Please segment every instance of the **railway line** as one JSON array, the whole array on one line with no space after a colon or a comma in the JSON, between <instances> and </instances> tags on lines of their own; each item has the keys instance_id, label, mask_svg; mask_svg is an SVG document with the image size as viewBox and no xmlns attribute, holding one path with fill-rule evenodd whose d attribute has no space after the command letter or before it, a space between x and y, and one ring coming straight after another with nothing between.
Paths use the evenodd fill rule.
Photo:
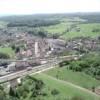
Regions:
<instances>
[{"instance_id":1,"label":"railway line","mask_svg":"<svg viewBox=\"0 0 100 100\"><path fill-rule=\"evenodd\" d=\"M61 59L67 58L71 58L80 57L84 55L71 55L69 56L65 56L53 57L49 58L51 57L47 58L49 57L41 58L35 58L35 57L31 59L25 59L21 60L13 59L0 59L0 61L5 62L23 62L28 61L26 62L33 61L37 61L50 60L55 59L59 59L63 58Z\"/></svg>"},{"instance_id":2,"label":"railway line","mask_svg":"<svg viewBox=\"0 0 100 100\"><path fill-rule=\"evenodd\" d=\"M23 69L25 70L23 70L8 74L1 77L0 78L0 82L1 84L5 82L7 82L11 80L16 79L20 77L21 77L34 73L41 71L45 69L52 68L50 67L55 67L55 65L56 65L63 61L64 60L76 60L83 56L84 55L73 55L69 56L64 56L57 58L58 57L51 59L53 60L49 60L44 64L34 67L33 66L31 70ZM42 60L44 60L43 58ZM11 60L10 59L10 61L11 61ZM29 59L29 61L30 61L30 60Z\"/></svg>"}]
</instances>

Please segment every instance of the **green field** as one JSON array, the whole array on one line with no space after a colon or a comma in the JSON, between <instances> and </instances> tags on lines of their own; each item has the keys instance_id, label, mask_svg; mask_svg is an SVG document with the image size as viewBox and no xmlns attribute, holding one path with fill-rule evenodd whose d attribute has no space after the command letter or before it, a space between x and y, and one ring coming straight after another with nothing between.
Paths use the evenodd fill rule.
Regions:
<instances>
[{"instance_id":1,"label":"green field","mask_svg":"<svg viewBox=\"0 0 100 100\"><path fill-rule=\"evenodd\" d=\"M77 97L83 98L81 99L84 100L100 100L99 96L96 95L92 93L78 88L73 86L72 85L62 81L60 81L56 79L45 74L37 74L35 77L38 79L44 80L43 81L45 84L44 92L45 90L48 95L43 97L44 98L40 97L43 98L40 100L48 100L46 99L51 100L72 100L68 98ZM55 89L60 92L58 93L60 94L54 95L56 96L51 95L51 90L52 90ZM27 98L26 100L28 100ZM81 100L80 98L79 100Z\"/></svg>"},{"instance_id":2,"label":"green field","mask_svg":"<svg viewBox=\"0 0 100 100\"><path fill-rule=\"evenodd\" d=\"M58 67L56 68L55 68L46 72L47 74L55 77L62 80L68 81L72 83L80 86L86 88L91 89L94 85L96 87L100 86L100 81L97 80L88 75L84 74L86 73L78 72L74 72L70 70L69 70L65 67L60 68Z\"/></svg>"},{"instance_id":3,"label":"green field","mask_svg":"<svg viewBox=\"0 0 100 100\"><path fill-rule=\"evenodd\" d=\"M68 39L76 37L82 37L80 36L87 37L93 37L91 38L96 37L100 35L100 32L92 32L93 29L100 29L100 24L92 23L90 24L80 24L76 26L79 28L80 28L80 32L77 32L75 28L74 28L69 32L68 32L61 36L62 37L65 39Z\"/></svg>"},{"instance_id":4,"label":"green field","mask_svg":"<svg viewBox=\"0 0 100 100\"><path fill-rule=\"evenodd\" d=\"M46 27L41 27L45 29L43 30L45 30L49 33L54 34L56 33L61 34L68 28L69 28L72 23L68 23L62 22L62 23L55 25L48 26Z\"/></svg>"},{"instance_id":5,"label":"green field","mask_svg":"<svg viewBox=\"0 0 100 100\"><path fill-rule=\"evenodd\" d=\"M15 54L15 52L11 49L13 48L7 47L3 48L0 48L0 52L3 53L7 54L12 58L14 58Z\"/></svg>"},{"instance_id":6,"label":"green field","mask_svg":"<svg viewBox=\"0 0 100 100\"><path fill-rule=\"evenodd\" d=\"M45 28L43 29L52 34L58 33L59 34L63 34L63 32L64 32L69 28L70 28L71 25L75 23L71 21L79 21L80 22L84 20L77 17L72 18L74 19L66 18L62 18L60 19L60 23L56 25L47 26L46 28L46 26L41 28ZM76 23L77 25L77 22Z\"/></svg>"},{"instance_id":7,"label":"green field","mask_svg":"<svg viewBox=\"0 0 100 100\"><path fill-rule=\"evenodd\" d=\"M99 29L100 30L100 25L99 23L94 23L84 24L80 24L77 22L72 22L64 20L60 23L60 24L48 26L46 27L42 27L44 30L51 34L59 34L60 36L60 38L67 39L69 39L77 37L82 37L80 36L87 37L93 37L91 38L96 37L100 35L100 32L99 30L99 32L92 32L94 28L95 29ZM70 27L71 29L68 31L70 32L66 32L67 28L68 30ZM71 27L73 27L70 25L74 25L76 26L72 28ZM77 31L77 29L80 29L80 31Z\"/></svg>"}]
</instances>

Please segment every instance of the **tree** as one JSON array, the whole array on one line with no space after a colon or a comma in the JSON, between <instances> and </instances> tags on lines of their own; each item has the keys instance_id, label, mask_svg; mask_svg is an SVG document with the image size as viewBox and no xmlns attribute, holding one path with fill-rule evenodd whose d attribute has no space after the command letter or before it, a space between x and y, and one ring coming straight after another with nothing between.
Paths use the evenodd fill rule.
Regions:
<instances>
[{"instance_id":1,"label":"tree","mask_svg":"<svg viewBox=\"0 0 100 100\"><path fill-rule=\"evenodd\" d=\"M38 35L43 38L47 36L45 32L44 31L40 31L39 30Z\"/></svg>"},{"instance_id":2,"label":"tree","mask_svg":"<svg viewBox=\"0 0 100 100\"><path fill-rule=\"evenodd\" d=\"M36 88L37 90L41 90L43 88L44 84L42 80L38 80L36 83Z\"/></svg>"},{"instance_id":3,"label":"tree","mask_svg":"<svg viewBox=\"0 0 100 100\"><path fill-rule=\"evenodd\" d=\"M11 47L14 51L16 49L15 45L12 45Z\"/></svg>"},{"instance_id":4,"label":"tree","mask_svg":"<svg viewBox=\"0 0 100 100\"><path fill-rule=\"evenodd\" d=\"M92 86L92 92L95 92L95 86Z\"/></svg>"},{"instance_id":5,"label":"tree","mask_svg":"<svg viewBox=\"0 0 100 100\"><path fill-rule=\"evenodd\" d=\"M2 90L3 92L4 89L0 84L0 90Z\"/></svg>"},{"instance_id":6,"label":"tree","mask_svg":"<svg viewBox=\"0 0 100 100\"><path fill-rule=\"evenodd\" d=\"M10 96L15 97L16 95L15 90L11 87L10 86L9 94Z\"/></svg>"},{"instance_id":7,"label":"tree","mask_svg":"<svg viewBox=\"0 0 100 100\"><path fill-rule=\"evenodd\" d=\"M18 48L17 46L15 51L17 54L20 50L19 46Z\"/></svg>"}]
</instances>

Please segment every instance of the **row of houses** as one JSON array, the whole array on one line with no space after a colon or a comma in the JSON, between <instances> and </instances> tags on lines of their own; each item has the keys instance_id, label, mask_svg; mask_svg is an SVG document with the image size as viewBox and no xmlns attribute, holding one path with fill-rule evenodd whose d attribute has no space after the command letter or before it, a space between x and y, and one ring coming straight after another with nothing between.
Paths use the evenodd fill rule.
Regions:
<instances>
[{"instance_id":1,"label":"row of houses","mask_svg":"<svg viewBox=\"0 0 100 100\"><path fill-rule=\"evenodd\" d=\"M87 50L90 51L88 50L95 51L99 51L100 49L100 41L97 39L87 38L79 37L81 38L76 38L71 40L66 43L66 48L72 50L78 50L79 51L80 49L84 50L82 49Z\"/></svg>"}]
</instances>

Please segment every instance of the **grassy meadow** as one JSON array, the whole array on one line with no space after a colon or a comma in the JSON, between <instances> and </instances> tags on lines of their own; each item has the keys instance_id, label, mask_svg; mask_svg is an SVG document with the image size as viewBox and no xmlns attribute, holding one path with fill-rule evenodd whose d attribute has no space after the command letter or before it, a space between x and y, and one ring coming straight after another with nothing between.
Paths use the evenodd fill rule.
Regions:
<instances>
[{"instance_id":1,"label":"grassy meadow","mask_svg":"<svg viewBox=\"0 0 100 100\"><path fill-rule=\"evenodd\" d=\"M57 67L46 72L46 74L50 75L57 78L62 80L71 82L72 83L80 86L85 88L90 89L92 88L92 86L98 87L100 85L100 81L96 80L96 79L91 77L91 76L84 74L86 73L78 72L74 72L70 70L68 70L66 66L61 68Z\"/></svg>"},{"instance_id":2,"label":"grassy meadow","mask_svg":"<svg viewBox=\"0 0 100 100\"><path fill-rule=\"evenodd\" d=\"M40 100L44 99L42 100L48 100L46 99L51 100L71 100L72 97L77 97L82 98L79 100L83 99L81 100L99 100L100 99L99 96L98 96L87 91L85 91L81 89L79 89L73 86L72 85L65 82L60 81L56 79L45 74L44 74L40 73L42 74L37 74L35 77L38 79L44 80L43 81L45 85L44 90L48 95L40 98L42 99ZM55 89L60 92L58 94L54 96L55 95L51 95L51 91L54 89Z\"/></svg>"},{"instance_id":3,"label":"grassy meadow","mask_svg":"<svg viewBox=\"0 0 100 100\"><path fill-rule=\"evenodd\" d=\"M0 52L3 53L7 54L12 58L14 58L15 54L15 52L11 49L13 48L7 47L3 47L5 48L0 48Z\"/></svg>"}]
</instances>

